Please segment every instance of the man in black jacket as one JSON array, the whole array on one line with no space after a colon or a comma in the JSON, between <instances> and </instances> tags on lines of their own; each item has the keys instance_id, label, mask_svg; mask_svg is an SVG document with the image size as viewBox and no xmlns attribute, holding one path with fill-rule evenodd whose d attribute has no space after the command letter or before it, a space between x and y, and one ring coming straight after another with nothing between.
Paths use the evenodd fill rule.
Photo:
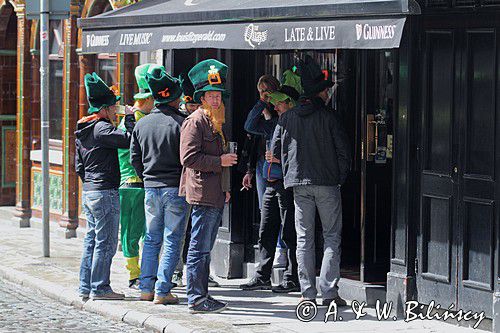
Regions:
<instances>
[{"instance_id":1,"label":"man in black jacket","mask_svg":"<svg viewBox=\"0 0 500 333\"><path fill-rule=\"evenodd\" d=\"M132 114L126 115L125 121L126 133L113 126L116 122L116 103L119 99L111 90L95 73L85 76L85 84L89 106L88 112L90 115L78 121L76 134L76 171L83 183L82 204L87 220L87 233L84 240L84 247L80 270L80 281L79 294L84 299L88 299L89 295L96 300L110 300L123 299L125 295L113 292L110 286L110 267L117 248L119 223L119 193L120 177L117 148L128 148L134 119Z\"/></svg>"},{"instance_id":2,"label":"man in black jacket","mask_svg":"<svg viewBox=\"0 0 500 333\"><path fill-rule=\"evenodd\" d=\"M293 188L295 204L295 225L297 233L297 258L302 297L305 300L315 300L317 295L315 267L315 220L316 208L319 212L323 228L324 252L320 276L320 286L324 305L328 305L333 301L341 306L347 303L339 297L337 284L340 278L340 250L342 223L342 211L340 187L344 182L350 169L351 152L346 134L336 114L326 105L333 82L326 79L320 68L311 57L307 57L305 62L301 62L300 67L304 97L299 106L287 112L280 118L273 137L273 151L275 156L281 159L283 168L285 188Z\"/></svg>"},{"instance_id":3,"label":"man in black jacket","mask_svg":"<svg viewBox=\"0 0 500 333\"><path fill-rule=\"evenodd\" d=\"M131 143L131 163L144 183L145 195L146 232L142 257L140 278L141 300L152 301L156 304L175 304L179 302L178 297L172 294L171 290L174 286L171 279L179 259L182 236L185 231L187 204L184 198L179 196L179 186L182 168L179 155L181 126L184 121L185 117L178 109L182 92L179 81L168 74L163 66L151 66L146 75L146 80L155 101L155 107L148 116L141 119L134 128ZM163 243L163 253L159 264L159 253Z\"/></svg>"}]
</instances>

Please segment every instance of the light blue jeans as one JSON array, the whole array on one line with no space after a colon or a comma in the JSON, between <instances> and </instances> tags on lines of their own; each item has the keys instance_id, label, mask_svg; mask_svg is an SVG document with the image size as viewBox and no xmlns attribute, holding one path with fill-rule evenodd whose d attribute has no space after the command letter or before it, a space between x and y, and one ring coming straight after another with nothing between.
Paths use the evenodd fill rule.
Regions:
<instances>
[{"instance_id":1,"label":"light blue jeans","mask_svg":"<svg viewBox=\"0 0 500 333\"><path fill-rule=\"evenodd\" d=\"M155 291L156 295L163 296L167 295L171 290L173 286L171 280L180 256L182 238L185 231L186 215L188 206L185 198L178 195L179 190L178 187L164 187L160 188L145 188L145 199L146 233L144 239L144 245L141 264L140 287L141 291L147 293ZM163 243L163 252L160 260L159 258L160 250Z\"/></svg>"},{"instance_id":2,"label":"light blue jeans","mask_svg":"<svg viewBox=\"0 0 500 333\"><path fill-rule=\"evenodd\" d=\"M82 194L83 209L85 213L87 221L87 231L84 241L83 251L80 269L80 283L79 292L83 295L102 295L112 292L110 285L110 269L112 261L117 249L119 224L119 208L120 206L118 189L110 190L84 191Z\"/></svg>"}]
</instances>

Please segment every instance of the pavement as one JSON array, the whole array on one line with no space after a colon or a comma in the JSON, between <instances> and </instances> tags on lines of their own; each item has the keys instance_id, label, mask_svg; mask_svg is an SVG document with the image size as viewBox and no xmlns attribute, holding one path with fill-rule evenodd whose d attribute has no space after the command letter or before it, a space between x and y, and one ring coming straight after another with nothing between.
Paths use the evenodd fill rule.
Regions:
<instances>
[{"instance_id":1,"label":"pavement","mask_svg":"<svg viewBox=\"0 0 500 333\"><path fill-rule=\"evenodd\" d=\"M4 333L25 332L75 333L100 333L104 332L109 333L151 333L152 331L145 328L140 328L129 325L123 322L117 322L91 312L83 311L76 309L69 305L62 304L58 301L48 297L33 289L12 283L4 279L0 279L0 332Z\"/></svg>"},{"instance_id":2,"label":"pavement","mask_svg":"<svg viewBox=\"0 0 500 333\"><path fill-rule=\"evenodd\" d=\"M296 309L301 294L277 295L269 291L240 291L237 286L246 280L233 279L229 280L216 278L222 287L209 289L213 297L229 303L229 308L220 314L192 314L188 313L185 287L172 290L180 299L180 305L155 305L151 302L139 302L139 292L128 288L128 275L122 254L118 251L113 262L111 277L113 289L118 292L124 292L127 296L125 301L92 301L82 302L77 293L79 269L82 245L82 238L65 239L55 223L51 225L51 258L42 257L42 233L38 227L20 228L12 225L10 212L3 207L0 211L0 278L34 289L62 303L118 321L157 332L222 332L226 333L237 332L345 332L455 332L477 332L477 330L448 323L438 320L414 320L406 323L403 319L390 316L387 320L378 320L374 309L370 308L365 309L363 318L355 319L355 311L350 307L338 309L337 320L333 320L333 315L325 322L326 307L299 308L299 314L310 323L297 320ZM474 320L465 324L474 325ZM487 324L479 327L490 328Z\"/></svg>"}]
</instances>

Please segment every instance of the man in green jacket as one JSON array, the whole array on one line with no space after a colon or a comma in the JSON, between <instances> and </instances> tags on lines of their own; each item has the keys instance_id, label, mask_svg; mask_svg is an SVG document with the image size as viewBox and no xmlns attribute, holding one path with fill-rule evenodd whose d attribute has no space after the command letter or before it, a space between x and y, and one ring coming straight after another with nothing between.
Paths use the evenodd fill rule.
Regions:
<instances>
[{"instance_id":1,"label":"man in green jacket","mask_svg":"<svg viewBox=\"0 0 500 333\"><path fill-rule=\"evenodd\" d=\"M140 273L139 258L139 242L143 235L145 228L144 193L144 186L140 177L138 177L133 167L130 163L130 149L118 149L121 178L119 191L120 199L120 208L121 241L123 254L126 259L127 263L126 267L129 272L129 287L134 288L138 286ZM139 65L135 70L135 77L140 91L134 95L135 102L133 107L134 117L136 122L149 113L154 106L154 100L145 79L145 75L152 64ZM123 119L118 128L126 131Z\"/></svg>"}]
</instances>

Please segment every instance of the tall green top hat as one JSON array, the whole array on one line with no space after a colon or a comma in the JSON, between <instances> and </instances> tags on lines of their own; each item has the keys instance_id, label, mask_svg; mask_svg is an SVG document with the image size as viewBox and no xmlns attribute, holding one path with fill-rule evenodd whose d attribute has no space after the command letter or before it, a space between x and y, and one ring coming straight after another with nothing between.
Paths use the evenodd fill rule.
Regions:
<instances>
[{"instance_id":1,"label":"tall green top hat","mask_svg":"<svg viewBox=\"0 0 500 333\"><path fill-rule=\"evenodd\" d=\"M134 95L134 99L138 100L139 99L145 99L152 96L151 92L145 78L146 73L147 73L150 66L154 66L154 64L151 64L147 63L149 64L144 64L137 67L136 66L135 72L135 76L137 84L139 88L139 92L138 93Z\"/></svg>"},{"instance_id":2,"label":"tall green top hat","mask_svg":"<svg viewBox=\"0 0 500 333\"><path fill-rule=\"evenodd\" d=\"M145 79L153 97L155 101L155 105L164 104L172 102L179 98L182 94L182 90L178 79L173 77L167 73L164 66L156 65L151 65L145 75Z\"/></svg>"},{"instance_id":3,"label":"tall green top hat","mask_svg":"<svg viewBox=\"0 0 500 333\"><path fill-rule=\"evenodd\" d=\"M86 74L84 78L84 82L88 100L89 106L88 113L91 114L98 112L104 107L108 107L116 104L116 102L120 100L121 96L116 96L114 93L98 75L95 72L91 74Z\"/></svg>"},{"instance_id":4,"label":"tall green top hat","mask_svg":"<svg viewBox=\"0 0 500 333\"><path fill-rule=\"evenodd\" d=\"M181 98L181 104L188 104L193 103L198 104L201 102L198 100L195 101L193 97L194 95L195 89L191 81L188 76L184 71L183 73L181 73L179 78L181 82L181 86L183 93L182 97Z\"/></svg>"},{"instance_id":5,"label":"tall green top hat","mask_svg":"<svg viewBox=\"0 0 500 333\"><path fill-rule=\"evenodd\" d=\"M325 74L311 56L307 55L304 61L300 61L299 67L303 89L306 96L311 97L327 88L331 87L335 84L331 80L331 76Z\"/></svg>"},{"instance_id":6,"label":"tall green top hat","mask_svg":"<svg viewBox=\"0 0 500 333\"><path fill-rule=\"evenodd\" d=\"M188 75L195 89L195 92L193 98L199 101L202 94L208 91L221 91L225 95L227 95L225 85L228 68L226 65L214 59L209 59L201 62L196 65L189 71Z\"/></svg>"}]
</instances>

